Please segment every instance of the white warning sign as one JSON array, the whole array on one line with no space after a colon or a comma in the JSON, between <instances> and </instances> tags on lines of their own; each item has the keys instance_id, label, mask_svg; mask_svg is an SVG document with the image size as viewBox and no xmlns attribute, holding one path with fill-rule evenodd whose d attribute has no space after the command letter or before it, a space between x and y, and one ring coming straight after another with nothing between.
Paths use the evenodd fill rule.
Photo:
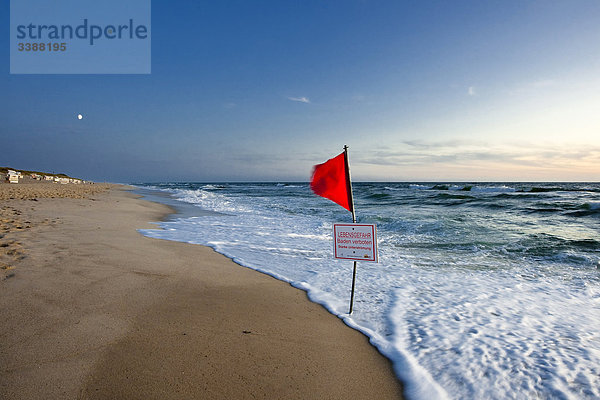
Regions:
<instances>
[{"instance_id":1,"label":"white warning sign","mask_svg":"<svg viewBox=\"0 0 600 400\"><path fill-rule=\"evenodd\" d=\"M363 261L378 262L377 245L377 238L376 225L372 224L333 224L334 250L334 257L338 259L343 259L359 261Z\"/></svg>"}]
</instances>

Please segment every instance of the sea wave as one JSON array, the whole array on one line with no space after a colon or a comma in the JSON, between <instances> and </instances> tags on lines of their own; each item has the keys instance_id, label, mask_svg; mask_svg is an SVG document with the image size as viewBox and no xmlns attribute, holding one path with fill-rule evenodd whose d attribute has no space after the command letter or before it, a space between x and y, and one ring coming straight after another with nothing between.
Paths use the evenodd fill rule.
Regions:
<instances>
[{"instance_id":1,"label":"sea wave","mask_svg":"<svg viewBox=\"0 0 600 400\"><path fill-rule=\"evenodd\" d=\"M248 207L237 203L232 199L224 195L202 189L174 189L171 191L175 198L181 201L197 205L204 209L224 213L246 212L250 210Z\"/></svg>"},{"instance_id":2,"label":"sea wave","mask_svg":"<svg viewBox=\"0 0 600 400\"><path fill-rule=\"evenodd\" d=\"M471 190L473 192L494 193L511 193L517 191L516 188L508 186L485 186L481 187L477 186L473 186Z\"/></svg>"},{"instance_id":3,"label":"sea wave","mask_svg":"<svg viewBox=\"0 0 600 400\"><path fill-rule=\"evenodd\" d=\"M360 221L378 224L379 263L359 263L354 314L347 315L352 265L332 258L332 222L349 222L350 214L340 206L312 195L307 184L294 187L272 184L227 184L221 191L194 184L155 185L185 201L228 214L182 219L160 223L164 230L144 230L149 236L209 245L244 266L265 272L308 292L308 296L355 328L365 333L379 350L393 361L396 373L406 384L406 394L412 399L448 398L477 399L575 398L600 399L600 388L595 383L600 373L600 337L597 332L600 316L600 238L597 216L600 209L600 199L593 184L476 183L464 193L458 190L472 184L440 183L449 189L433 189L437 184L389 183L356 183L354 192ZM533 187L571 189L567 191L529 191ZM579 219L569 213L588 213Z\"/></svg>"},{"instance_id":4,"label":"sea wave","mask_svg":"<svg viewBox=\"0 0 600 400\"><path fill-rule=\"evenodd\" d=\"M410 189L419 190L429 190L433 188L433 186L429 186L417 184L410 184L409 187Z\"/></svg>"},{"instance_id":5,"label":"sea wave","mask_svg":"<svg viewBox=\"0 0 600 400\"><path fill-rule=\"evenodd\" d=\"M520 189L519 191L523 192L534 193L541 193L564 192L569 192L596 193L600 193L600 189L592 188L585 188L563 187L545 187L547 186L539 187L535 187L535 186L528 189Z\"/></svg>"}]
</instances>

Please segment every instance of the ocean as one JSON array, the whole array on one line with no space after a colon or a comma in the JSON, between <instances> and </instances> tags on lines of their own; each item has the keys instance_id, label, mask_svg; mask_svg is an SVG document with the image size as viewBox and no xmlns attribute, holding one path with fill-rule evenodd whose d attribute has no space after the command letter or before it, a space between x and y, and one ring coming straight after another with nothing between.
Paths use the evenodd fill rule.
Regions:
<instances>
[{"instance_id":1,"label":"ocean","mask_svg":"<svg viewBox=\"0 0 600 400\"><path fill-rule=\"evenodd\" d=\"M351 222L350 212L312 193L307 183L164 183L135 185L145 192L168 195L171 202L187 206L187 211L159 224L163 229L140 230L149 237L207 245L242 265L265 273L306 291L312 301L319 303L350 326L365 333L380 352L392 360L397 376L404 382L408 399L600 399L600 183L353 183L358 222L378 224L379 263L358 262L353 314L348 315L353 262L333 259L332 223Z\"/></svg>"}]
</instances>

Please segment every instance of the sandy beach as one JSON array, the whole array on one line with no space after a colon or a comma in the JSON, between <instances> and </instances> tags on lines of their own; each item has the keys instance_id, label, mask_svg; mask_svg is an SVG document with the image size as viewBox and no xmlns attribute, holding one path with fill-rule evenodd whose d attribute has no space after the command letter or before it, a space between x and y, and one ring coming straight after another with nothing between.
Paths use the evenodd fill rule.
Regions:
<instances>
[{"instance_id":1,"label":"sandy beach","mask_svg":"<svg viewBox=\"0 0 600 400\"><path fill-rule=\"evenodd\" d=\"M135 229L156 227L149 222L160 220L173 211L166 206L141 200L118 185L18 185L0 184L0 399L327 399L399 399L402 389L389 362L372 347L364 336L307 299L305 293L285 283L238 265L207 247L143 237Z\"/></svg>"}]
</instances>

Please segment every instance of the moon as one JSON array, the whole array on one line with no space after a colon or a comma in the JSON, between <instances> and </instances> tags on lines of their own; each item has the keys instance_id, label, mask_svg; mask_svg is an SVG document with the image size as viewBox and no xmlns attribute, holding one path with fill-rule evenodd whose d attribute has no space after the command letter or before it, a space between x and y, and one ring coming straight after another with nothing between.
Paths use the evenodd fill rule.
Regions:
<instances>
[{"instance_id":1,"label":"moon","mask_svg":"<svg viewBox=\"0 0 600 400\"><path fill-rule=\"evenodd\" d=\"M83 116L82 114L78 114L77 116L78 120L80 120L84 117Z\"/></svg>"}]
</instances>

